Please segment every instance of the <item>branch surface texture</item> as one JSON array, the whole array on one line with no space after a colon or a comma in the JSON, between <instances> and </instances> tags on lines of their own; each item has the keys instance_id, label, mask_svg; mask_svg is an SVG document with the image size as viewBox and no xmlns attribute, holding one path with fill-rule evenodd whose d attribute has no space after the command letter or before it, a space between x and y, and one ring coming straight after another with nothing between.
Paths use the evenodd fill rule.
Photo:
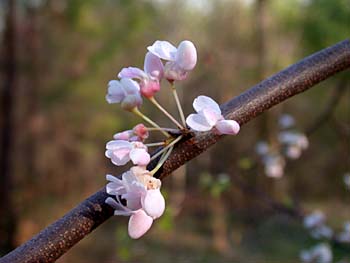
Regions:
<instances>
[{"instance_id":1,"label":"branch surface texture","mask_svg":"<svg viewBox=\"0 0 350 263\"><path fill-rule=\"evenodd\" d=\"M234 119L242 126L263 112L291 97L308 89L318 83L339 72L350 68L350 41L346 40L320 51L277 73L221 106L223 114L226 119ZM89 233L113 215L113 209L103 202L108 196L103 188L85 200L72 210L28 241L0 259L0 263L54 262ZM194 158L217 142L222 136L209 132L205 133L188 134L174 149L171 155L155 176L162 179L182 165ZM150 166L155 165L151 162Z\"/></svg>"}]
</instances>

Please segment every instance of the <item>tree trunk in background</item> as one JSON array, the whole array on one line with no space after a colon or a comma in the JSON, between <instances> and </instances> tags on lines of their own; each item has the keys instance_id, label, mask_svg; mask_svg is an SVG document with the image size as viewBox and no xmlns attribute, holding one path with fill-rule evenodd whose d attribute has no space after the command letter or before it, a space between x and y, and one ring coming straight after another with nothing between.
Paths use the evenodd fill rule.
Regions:
<instances>
[{"instance_id":1,"label":"tree trunk in background","mask_svg":"<svg viewBox=\"0 0 350 263\"><path fill-rule=\"evenodd\" d=\"M25 161L24 165L25 169L25 178L27 185L35 187L36 178L40 178L36 164L37 142L38 137L37 134L40 127L40 121L38 113L38 90L40 87L39 73L40 61L40 41L38 31L38 10L35 8L28 8L27 22L28 26L25 37L26 41L26 50L28 50L26 62L29 66L28 77L27 81L28 85L25 90L25 106L23 130L24 132L23 137L26 138L23 152L25 157Z\"/></svg>"},{"instance_id":2,"label":"tree trunk in background","mask_svg":"<svg viewBox=\"0 0 350 263\"><path fill-rule=\"evenodd\" d=\"M7 10L3 41L2 65L3 85L1 91L1 125L0 164L0 255L11 250L15 247L14 241L16 228L15 214L11 196L13 170L11 166L14 141L15 136L14 131L14 124L15 94L16 90L15 83L16 76L15 43L15 0L8 0L6 3Z\"/></svg>"}]
</instances>

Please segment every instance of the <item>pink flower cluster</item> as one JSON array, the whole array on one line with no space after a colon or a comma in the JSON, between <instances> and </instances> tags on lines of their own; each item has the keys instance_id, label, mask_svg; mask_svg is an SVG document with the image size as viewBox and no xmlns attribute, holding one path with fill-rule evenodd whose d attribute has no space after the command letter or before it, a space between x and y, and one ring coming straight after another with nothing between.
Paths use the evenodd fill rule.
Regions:
<instances>
[{"instance_id":1,"label":"pink flower cluster","mask_svg":"<svg viewBox=\"0 0 350 263\"><path fill-rule=\"evenodd\" d=\"M115 166L122 166L131 161L134 166L119 178L109 175L105 176L108 181L106 192L111 196L106 199L106 203L113 207L116 215L130 216L128 230L130 238L139 238L149 230L154 220L160 217L165 209L165 200L160 190L161 181L153 176L168 158L176 144L183 138L183 133L189 130L200 132L212 131L217 134L238 134L240 127L235 120L225 120L217 103L209 97L199 96L194 100L193 105L196 113L189 115L186 120L173 82L186 79L190 71L194 69L197 62L197 50L192 42L185 40L176 47L166 41L156 41L153 45L148 47L144 62L144 68L131 67L123 68L118 75L119 80L111 80L108 84L108 91L106 97L107 103L120 103L122 108L135 114L153 127L147 127L142 124L138 124L132 129L117 133L113 137L106 145L105 155ZM153 96L160 90L161 79L165 79L171 83L172 91L181 119L181 123L159 104ZM180 129L170 134L171 128L162 128L140 111L143 98L148 99ZM145 142L149 136L149 131L159 131L167 137L164 141L146 144ZM152 158L148 151L150 147L163 146ZM157 165L150 172L147 167L151 160L157 161Z\"/></svg>"}]
</instances>

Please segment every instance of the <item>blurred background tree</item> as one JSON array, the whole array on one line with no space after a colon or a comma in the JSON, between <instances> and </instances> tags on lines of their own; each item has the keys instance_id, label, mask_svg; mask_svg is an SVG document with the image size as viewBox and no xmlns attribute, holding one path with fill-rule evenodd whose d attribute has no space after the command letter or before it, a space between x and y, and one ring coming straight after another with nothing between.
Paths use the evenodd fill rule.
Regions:
<instances>
[{"instance_id":1,"label":"blurred background tree","mask_svg":"<svg viewBox=\"0 0 350 263\"><path fill-rule=\"evenodd\" d=\"M192 100L199 94L208 95L220 102L224 102L265 78L306 55L342 40L350 36L350 5L348 0L200 0L196 1L174 0L22 0L12 1L1 1L0 13L1 47L1 156L0 187L0 229L2 240L0 251L4 253L14 246L22 243L105 183L104 174L109 173L117 174L123 171L112 166L104 156L105 144L115 132L126 129L138 122L118 108L105 102L106 85L124 66L142 66L146 47L158 39L178 43L185 38L194 41L199 54L198 66L188 79L180 84L186 113L192 112ZM295 262L301 249L313 242L303 230L299 220L270 205L275 202L283 206L308 210L321 209L330 215L330 224L336 226L350 216L349 207L349 193L343 185L342 177L350 168L350 105L349 73L345 72L321 84L316 88L277 107L244 127L239 137L226 139L190 163L182 173L184 180L168 179L163 183L170 201L173 196L181 196L170 203L167 213L151 232L141 240L133 242L125 238L126 221L122 218L113 218L64 256L59 262L102 262L123 260L164 262L164 258L209 262L238 259L266 261L279 260ZM267 178L254 152L257 141L265 140L273 145L278 144L276 140L278 116L286 112L293 115L296 120L298 129L309 133L310 146L299 160L288 162L282 179ZM228 175L229 183L219 195L209 193L218 187L215 183L223 173ZM169 87L164 83L158 99L175 110L174 104L167 92ZM164 117L152 115L154 109L145 103L145 111L165 125ZM202 188L200 182L208 175L212 178L211 188ZM338 258L349 256L349 252L341 250Z\"/></svg>"}]
</instances>

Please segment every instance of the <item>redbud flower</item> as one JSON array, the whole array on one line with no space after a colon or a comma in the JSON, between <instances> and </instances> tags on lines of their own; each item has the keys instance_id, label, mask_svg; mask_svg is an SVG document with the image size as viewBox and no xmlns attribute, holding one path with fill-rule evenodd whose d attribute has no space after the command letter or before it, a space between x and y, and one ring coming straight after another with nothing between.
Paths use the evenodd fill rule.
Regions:
<instances>
[{"instance_id":1,"label":"redbud flower","mask_svg":"<svg viewBox=\"0 0 350 263\"><path fill-rule=\"evenodd\" d=\"M135 78L140 80L139 84L141 93L144 97L150 98L154 96L154 94L160 90L160 81L163 76L163 65L161 61L158 57L148 51L145 57L144 70L134 67L123 68L118 75L119 78Z\"/></svg>"},{"instance_id":2,"label":"redbud flower","mask_svg":"<svg viewBox=\"0 0 350 263\"><path fill-rule=\"evenodd\" d=\"M118 166L124 165L131 160L134 164L142 166L146 166L150 161L150 156L147 151L147 146L140 142L130 142L122 140L112 140L107 143L106 148L105 156L111 159L112 163Z\"/></svg>"},{"instance_id":3,"label":"redbud flower","mask_svg":"<svg viewBox=\"0 0 350 263\"><path fill-rule=\"evenodd\" d=\"M187 117L186 122L189 127L194 130L202 132L211 130L212 128L216 128L216 132L219 134L229 134L234 135L238 133L240 129L240 125L236 121L232 120L225 120L221 113L220 107L214 100L209 97L205 96L199 96L194 100L193 105L194 109L196 110L197 114L192 114Z\"/></svg>"},{"instance_id":4,"label":"redbud flower","mask_svg":"<svg viewBox=\"0 0 350 263\"><path fill-rule=\"evenodd\" d=\"M149 171L144 168L136 166L131 168L130 171L126 172L122 175L122 179L119 179L111 175L107 175L106 178L109 182L106 187L106 192L111 195L114 195L116 199L109 197L104 201L115 209L114 215L130 216L128 228L129 236L132 238L139 238L149 230L153 222L153 220L159 217L163 214L165 207L165 201L160 191L161 184L160 180L151 176ZM120 198L126 200L126 206L122 204Z\"/></svg>"},{"instance_id":5,"label":"redbud flower","mask_svg":"<svg viewBox=\"0 0 350 263\"><path fill-rule=\"evenodd\" d=\"M116 80L111 80L108 84L108 92L106 96L107 103L121 103L121 107L126 110L131 110L136 107L139 107L142 103L142 99L140 93L140 88L138 83L130 79L126 78L122 78L120 81Z\"/></svg>"},{"instance_id":6,"label":"redbud flower","mask_svg":"<svg viewBox=\"0 0 350 263\"><path fill-rule=\"evenodd\" d=\"M170 43L166 41L156 41L153 45L148 47L147 49L156 56L160 58L169 61L165 64L164 73L164 77L170 81L178 80L182 80L186 78L188 72L192 70L195 66L197 61L197 53L196 49L194 45L191 41L186 40L181 42L177 48Z\"/></svg>"},{"instance_id":7,"label":"redbud flower","mask_svg":"<svg viewBox=\"0 0 350 263\"><path fill-rule=\"evenodd\" d=\"M114 134L113 137L116 140L134 141L138 141L142 142L146 140L149 136L149 133L146 127L142 123L137 125L131 130L128 130Z\"/></svg>"}]
</instances>

